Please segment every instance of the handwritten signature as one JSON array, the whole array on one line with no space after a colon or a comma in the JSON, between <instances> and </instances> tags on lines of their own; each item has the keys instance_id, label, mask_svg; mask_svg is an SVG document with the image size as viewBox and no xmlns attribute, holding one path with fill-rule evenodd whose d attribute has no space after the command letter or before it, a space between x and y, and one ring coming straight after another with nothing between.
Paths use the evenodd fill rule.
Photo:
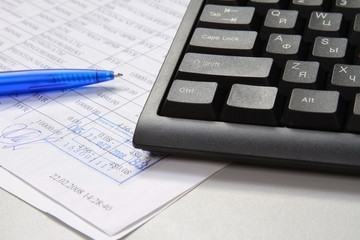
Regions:
<instances>
[{"instance_id":1,"label":"handwritten signature","mask_svg":"<svg viewBox=\"0 0 360 240\"><path fill-rule=\"evenodd\" d=\"M7 127L0 133L0 143L5 144L3 147L4 149L11 148L14 150L19 149L21 145L22 146L35 143L43 143L54 142L60 139L62 137L49 137L41 138L42 132L39 130L33 128L29 128L27 124L15 124Z\"/></svg>"}]
</instances>

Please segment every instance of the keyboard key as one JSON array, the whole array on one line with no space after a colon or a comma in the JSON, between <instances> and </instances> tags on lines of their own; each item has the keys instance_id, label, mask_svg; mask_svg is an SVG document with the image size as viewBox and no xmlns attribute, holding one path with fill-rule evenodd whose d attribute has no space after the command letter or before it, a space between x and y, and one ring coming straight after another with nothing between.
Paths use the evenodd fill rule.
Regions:
<instances>
[{"instance_id":1,"label":"keyboard key","mask_svg":"<svg viewBox=\"0 0 360 240\"><path fill-rule=\"evenodd\" d=\"M343 15L340 13L317 12L312 12L311 16L308 23L304 36L304 40L307 42L313 42L316 37L320 35L320 36L339 37L343 36L345 33L345 27L342 20Z\"/></svg>"},{"instance_id":2,"label":"keyboard key","mask_svg":"<svg viewBox=\"0 0 360 240\"><path fill-rule=\"evenodd\" d=\"M358 0L336 0L335 2L334 9L335 11L343 13L344 17L349 21L354 18L355 14L356 14L360 12L360 1Z\"/></svg>"},{"instance_id":3,"label":"keyboard key","mask_svg":"<svg viewBox=\"0 0 360 240\"><path fill-rule=\"evenodd\" d=\"M289 5L289 9L299 10L299 14L302 18L306 18L310 17L311 13L314 11L324 11L328 9L329 5L330 2L326 0L325 1L321 0L292 0Z\"/></svg>"},{"instance_id":4,"label":"keyboard key","mask_svg":"<svg viewBox=\"0 0 360 240\"><path fill-rule=\"evenodd\" d=\"M234 84L231 89L229 96L225 104L220 118L224 121L243 123L259 124L264 125L270 125L275 126L278 124L280 115L283 107L283 103L281 98L277 94L278 91L276 87L257 86L238 84Z\"/></svg>"},{"instance_id":5,"label":"keyboard key","mask_svg":"<svg viewBox=\"0 0 360 240\"><path fill-rule=\"evenodd\" d=\"M266 15L263 26L262 27L260 33L261 38L263 39L267 39L271 33L274 33L295 34L300 30L301 24L300 26L300 21L298 21L298 11L294 10L285 10L273 9L269 9Z\"/></svg>"},{"instance_id":6,"label":"keyboard key","mask_svg":"<svg viewBox=\"0 0 360 240\"><path fill-rule=\"evenodd\" d=\"M211 4L226 5L238 5L239 1L241 4L241 1L240 0L236 1L238 0L207 0L207 4Z\"/></svg>"},{"instance_id":7,"label":"keyboard key","mask_svg":"<svg viewBox=\"0 0 360 240\"><path fill-rule=\"evenodd\" d=\"M284 115L282 121L284 126L324 130L339 130L342 128L345 110L344 104L340 96L340 93L336 91L316 90L299 89L293 89L288 105L285 109Z\"/></svg>"},{"instance_id":8,"label":"keyboard key","mask_svg":"<svg viewBox=\"0 0 360 240\"><path fill-rule=\"evenodd\" d=\"M298 59L300 55L301 55L307 51L300 52L301 36L299 35L272 34L271 34L268 41L264 55L270 57L274 58L274 60L279 66L283 66L286 62L287 60L292 59Z\"/></svg>"},{"instance_id":9,"label":"keyboard key","mask_svg":"<svg viewBox=\"0 0 360 240\"><path fill-rule=\"evenodd\" d=\"M208 4L205 6L200 18L199 26L206 27L216 28L231 29L248 30L255 29L259 24L259 18L256 17L255 10L253 7L226 6L225 6Z\"/></svg>"},{"instance_id":10,"label":"keyboard key","mask_svg":"<svg viewBox=\"0 0 360 240\"><path fill-rule=\"evenodd\" d=\"M357 14L351 26L350 33L350 35L349 40L352 45L358 45L360 46L360 13L358 14Z\"/></svg>"},{"instance_id":11,"label":"keyboard key","mask_svg":"<svg viewBox=\"0 0 360 240\"><path fill-rule=\"evenodd\" d=\"M347 45L348 41L346 38L340 38L320 37L316 37L315 41L313 45L312 53L310 57L311 60L318 61L320 62L322 67L327 71L331 71L334 64L339 63L345 63L349 61L350 57L348 52L350 52Z\"/></svg>"},{"instance_id":12,"label":"keyboard key","mask_svg":"<svg viewBox=\"0 0 360 240\"><path fill-rule=\"evenodd\" d=\"M190 42L189 47L190 51L209 53L223 54L242 55L251 56L257 51L262 48L259 45L259 41L257 41L257 32L253 31L247 31L227 30L219 29L201 28L197 28L194 33Z\"/></svg>"},{"instance_id":13,"label":"keyboard key","mask_svg":"<svg viewBox=\"0 0 360 240\"><path fill-rule=\"evenodd\" d=\"M254 6L256 10L257 13L262 16L265 16L268 10L272 8L276 9L280 9L285 7L287 4L287 0L249 0L247 4L249 6Z\"/></svg>"},{"instance_id":14,"label":"keyboard key","mask_svg":"<svg viewBox=\"0 0 360 240\"><path fill-rule=\"evenodd\" d=\"M359 46L355 49L354 54L354 64L360 65L360 46Z\"/></svg>"},{"instance_id":15,"label":"keyboard key","mask_svg":"<svg viewBox=\"0 0 360 240\"><path fill-rule=\"evenodd\" d=\"M165 101L161 112L163 115L175 117L210 120L216 120L218 116L223 100L219 91L217 91L217 83L213 82L200 82L179 80L175 80L172 85Z\"/></svg>"},{"instance_id":16,"label":"keyboard key","mask_svg":"<svg viewBox=\"0 0 360 240\"><path fill-rule=\"evenodd\" d=\"M317 89L323 86L324 78L323 73L320 68L320 64L318 62L289 60L286 64L284 70L282 77L279 83L279 90L282 94L286 95L290 95L292 90L295 88Z\"/></svg>"},{"instance_id":17,"label":"keyboard key","mask_svg":"<svg viewBox=\"0 0 360 240\"><path fill-rule=\"evenodd\" d=\"M186 53L179 67L178 77L180 78L192 80L213 81L226 85L236 83L240 83L258 85L272 85L274 80L276 80L276 75L269 79L270 72L275 73L276 69L274 69L272 58L264 58L216 55L206 54Z\"/></svg>"},{"instance_id":18,"label":"keyboard key","mask_svg":"<svg viewBox=\"0 0 360 240\"><path fill-rule=\"evenodd\" d=\"M330 83L329 88L330 89L336 90L341 92L343 98L349 101L353 99L356 93L360 92L360 66L356 65L336 64L335 63L333 70Z\"/></svg>"},{"instance_id":19,"label":"keyboard key","mask_svg":"<svg viewBox=\"0 0 360 240\"><path fill-rule=\"evenodd\" d=\"M346 126L347 131L360 132L360 93L357 94L356 94L355 98L351 106L350 107L350 114L349 114Z\"/></svg>"}]
</instances>

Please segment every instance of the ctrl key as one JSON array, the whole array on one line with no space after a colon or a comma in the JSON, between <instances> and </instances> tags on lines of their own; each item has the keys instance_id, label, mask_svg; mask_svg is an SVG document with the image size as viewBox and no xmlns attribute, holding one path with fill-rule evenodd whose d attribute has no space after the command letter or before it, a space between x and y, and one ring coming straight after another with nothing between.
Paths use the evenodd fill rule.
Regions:
<instances>
[{"instance_id":1,"label":"ctrl key","mask_svg":"<svg viewBox=\"0 0 360 240\"><path fill-rule=\"evenodd\" d=\"M222 103L222 95L220 91L217 91L218 85L216 82L202 82L182 80L175 80L173 83L165 100L162 109L161 114L166 116L184 118L198 119L209 120L216 120L220 111Z\"/></svg>"},{"instance_id":2,"label":"ctrl key","mask_svg":"<svg viewBox=\"0 0 360 240\"><path fill-rule=\"evenodd\" d=\"M345 106L339 92L335 91L319 90L295 89L292 92L287 108L285 109L282 121L285 126L292 127L304 128L322 130L339 130L342 128L345 111Z\"/></svg>"}]
</instances>

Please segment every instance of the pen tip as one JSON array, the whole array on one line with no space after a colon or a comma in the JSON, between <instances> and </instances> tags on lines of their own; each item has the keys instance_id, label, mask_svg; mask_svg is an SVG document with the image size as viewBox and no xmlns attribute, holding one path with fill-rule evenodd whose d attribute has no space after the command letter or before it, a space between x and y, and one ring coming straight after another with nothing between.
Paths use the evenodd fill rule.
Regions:
<instances>
[{"instance_id":1,"label":"pen tip","mask_svg":"<svg viewBox=\"0 0 360 240\"><path fill-rule=\"evenodd\" d=\"M114 77L120 77L124 75L120 73L116 73L115 75L114 73Z\"/></svg>"}]
</instances>

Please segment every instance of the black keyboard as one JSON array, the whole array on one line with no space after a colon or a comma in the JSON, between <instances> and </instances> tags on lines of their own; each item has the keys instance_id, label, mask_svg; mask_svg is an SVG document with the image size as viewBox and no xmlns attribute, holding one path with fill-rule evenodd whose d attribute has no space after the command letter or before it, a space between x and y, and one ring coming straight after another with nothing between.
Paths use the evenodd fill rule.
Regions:
<instances>
[{"instance_id":1,"label":"black keyboard","mask_svg":"<svg viewBox=\"0 0 360 240\"><path fill-rule=\"evenodd\" d=\"M156 152L185 154L221 159L229 159L246 162L291 167L299 167L360 173L360 0L294 0L290 1L278 0L210 0L206 1L192 0L138 122L133 140L134 147Z\"/></svg>"}]
</instances>

